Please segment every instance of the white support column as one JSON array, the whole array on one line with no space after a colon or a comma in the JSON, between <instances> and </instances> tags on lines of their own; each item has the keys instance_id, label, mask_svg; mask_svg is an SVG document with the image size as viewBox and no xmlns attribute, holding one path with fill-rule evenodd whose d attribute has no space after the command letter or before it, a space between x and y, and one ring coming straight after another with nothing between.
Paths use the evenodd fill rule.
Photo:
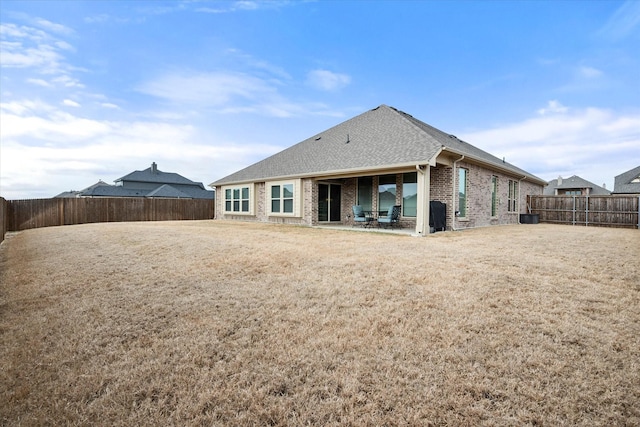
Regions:
<instances>
[{"instance_id":1,"label":"white support column","mask_svg":"<svg viewBox=\"0 0 640 427\"><path fill-rule=\"evenodd\" d=\"M430 190L430 164L425 165L421 165L417 167L417 204L416 227L415 232L417 236L424 236L428 234L430 230L429 225L429 212Z\"/></svg>"}]
</instances>

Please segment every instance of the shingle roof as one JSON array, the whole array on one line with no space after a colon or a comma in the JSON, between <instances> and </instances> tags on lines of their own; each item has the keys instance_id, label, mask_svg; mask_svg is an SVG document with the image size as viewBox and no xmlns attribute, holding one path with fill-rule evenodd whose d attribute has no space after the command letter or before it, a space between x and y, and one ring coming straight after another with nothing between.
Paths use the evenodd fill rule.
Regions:
<instances>
[{"instance_id":1,"label":"shingle roof","mask_svg":"<svg viewBox=\"0 0 640 427\"><path fill-rule=\"evenodd\" d=\"M202 189L194 186L188 187L186 186L163 184L152 190L146 189L136 189L110 185L95 187L87 191L80 192L80 196L89 197L152 197L175 198L213 199L215 192Z\"/></svg>"},{"instance_id":2,"label":"shingle roof","mask_svg":"<svg viewBox=\"0 0 640 427\"><path fill-rule=\"evenodd\" d=\"M165 184L149 192L145 197L154 197L175 198L192 198L191 196L167 184Z\"/></svg>"},{"instance_id":3,"label":"shingle roof","mask_svg":"<svg viewBox=\"0 0 640 427\"><path fill-rule=\"evenodd\" d=\"M631 182L640 178L640 165L624 173L619 175L614 178L614 193L640 194L640 182Z\"/></svg>"},{"instance_id":4,"label":"shingle roof","mask_svg":"<svg viewBox=\"0 0 640 427\"><path fill-rule=\"evenodd\" d=\"M144 197L150 190L133 189L125 188L121 186L116 186L110 185L108 186L102 186L96 187L84 192L81 192L80 196L91 197Z\"/></svg>"},{"instance_id":5,"label":"shingle roof","mask_svg":"<svg viewBox=\"0 0 640 427\"><path fill-rule=\"evenodd\" d=\"M612 192L589 181L578 176L575 175L568 178L562 178L560 186L558 183L558 179L551 180L545 188L543 194L546 195L555 195L555 189L565 189L563 190L590 188L589 194L594 195L608 195Z\"/></svg>"},{"instance_id":6,"label":"shingle roof","mask_svg":"<svg viewBox=\"0 0 640 427\"><path fill-rule=\"evenodd\" d=\"M116 183L121 181L154 183L165 184L178 184L199 185L203 187L201 183L194 182L176 173L171 173L163 172L157 169L154 164L153 166L141 171L135 171L115 180Z\"/></svg>"},{"instance_id":7,"label":"shingle roof","mask_svg":"<svg viewBox=\"0 0 640 427\"><path fill-rule=\"evenodd\" d=\"M83 195L92 191L94 188L104 186L111 187L111 185L100 180L92 185L82 190L78 191L73 190L66 192L61 193L53 197L55 198L75 198Z\"/></svg>"},{"instance_id":8,"label":"shingle roof","mask_svg":"<svg viewBox=\"0 0 640 427\"><path fill-rule=\"evenodd\" d=\"M256 181L286 177L325 175L335 172L340 172L399 167L429 163L444 149L513 173L517 175L526 176L543 184L544 181L471 145L416 119L411 116L392 107L382 105L346 121L211 184L216 185Z\"/></svg>"}]
</instances>

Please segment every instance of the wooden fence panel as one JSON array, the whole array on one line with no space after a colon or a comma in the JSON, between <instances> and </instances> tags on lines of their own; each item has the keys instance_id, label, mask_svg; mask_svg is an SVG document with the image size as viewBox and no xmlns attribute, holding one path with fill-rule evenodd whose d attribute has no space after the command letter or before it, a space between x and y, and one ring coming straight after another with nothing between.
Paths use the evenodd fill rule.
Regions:
<instances>
[{"instance_id":1,"label":"wooden fence panel","mask_svg":"<svg viewBox=\"0 0 640 427\"><path fill-rule=\"evenodd\" d=\"M539 215L539 222L567 224L589 226L621 227L626 228L640 228L640 196L634 195L586 196L535 196L529 196L529 205L531 213Z\"/></svg>"},{"instance_id":2,"label":"wooden fence panel","mask_svg":"<svg viewBox=\"0 0 640 427\"><path fill-rule=\"evenodd\" d=\"M8 221L7 201L4 198L0 197L0 243L3 242L7 231Z\"/></svg>"},{"instance_id":3,"label":"wooden fence panel","mask_svg":"<svg viewBox=\"0 0 640 427\"><path fill-rule=\"evenodd\" d=\"M59 199L40 199L7 201L7 230L14 231L49 226L104 222L149 221L214 219L214 200L208 199L170 199L138 198L61 198Z\"/></svg>"}]
</instances>

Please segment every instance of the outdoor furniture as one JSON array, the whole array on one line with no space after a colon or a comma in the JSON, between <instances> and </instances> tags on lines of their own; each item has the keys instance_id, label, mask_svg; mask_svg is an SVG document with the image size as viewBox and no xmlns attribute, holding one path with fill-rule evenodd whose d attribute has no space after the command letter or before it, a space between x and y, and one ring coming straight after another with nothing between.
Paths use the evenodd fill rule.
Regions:
<instances>
[{"instance_id":1,"label":"outdoor furniture","mask_svg":"<svg viewBox=\"0 0 640 427\"><path fill-rule=\"evenodd\" d=\"M386 214L386 216L382 216L378 217L378 226L388 227L399 226L400 209L400 205L395 205L390 207Z\"/></svg>"},{"instance_id":2,"label":"outdoor furniture","mask_svg":"<svg viewBox=\"0 0 640 427\"><path fill-rule=\"evenodd\" d=\"M354 216L354 225L361 225L365 228L370 226L374 218L370 215L367 215L360 205L355 205L352 207Z\"/></svg>"}]
</instances>

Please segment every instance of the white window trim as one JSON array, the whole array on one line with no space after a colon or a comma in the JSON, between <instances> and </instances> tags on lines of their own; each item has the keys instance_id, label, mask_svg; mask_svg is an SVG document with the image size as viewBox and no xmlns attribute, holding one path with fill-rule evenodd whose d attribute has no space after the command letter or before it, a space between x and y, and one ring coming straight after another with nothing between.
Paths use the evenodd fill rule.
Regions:
<instances>
[{"instance_id":1,"label":"white window trim","mask_svg":"<svg viewBox=\"0 0 640 427\"><path fill-rule=\"evenodd\" d=\"M303 200L301 180L299 179L295 179L293 180L271 181L265 183L265 199L264 203L266 208L266 212L268 216L279 217L301 217L302 207L302 198ZM282 186L288 184L293 185L293 212L289 213L279 212L272 212L272 205L271 190L272 186Z\"/></svg>"},{"instance_id":2,"label":"white window trim","mask_svg":"<svg viewBox=\"0 0 640 427\"><path fill-rule=\"evenodd\" d=\"M255 215L255 184L245 184L243 185L237 185L223 186L222 189L223 200L222 201L223 213L230 215L240 215L251 216ZM241 194L243 188L249 188L249 212L227 210L226 205L226 190L240 190Z\"/></svg>"},{"instance_id":3,"label":"white window trim","mask_svg":"<svg viewBox=\"0 0 640 427\"><path fill-rule=\"evenodd\" d=\"M513 194L508 194L507 196L508 202L508 206L507 210L509 214L519 214L519 206L518 206L520 187L518 180L509 179L509 187L514 186L513 189L514 189ZM507 190L509 193L509 188ZM513 197L509 196L513 195Z\"/></svg>"}]
</instances>

